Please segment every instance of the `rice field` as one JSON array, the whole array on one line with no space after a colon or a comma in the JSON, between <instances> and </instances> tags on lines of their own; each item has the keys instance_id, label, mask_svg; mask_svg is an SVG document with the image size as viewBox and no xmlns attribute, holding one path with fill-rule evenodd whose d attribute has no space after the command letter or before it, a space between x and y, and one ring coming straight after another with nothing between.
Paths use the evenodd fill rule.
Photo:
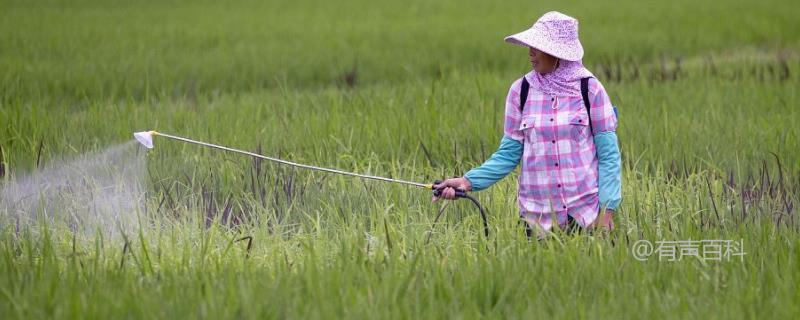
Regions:
<instances>
[{"instance_id":1,"label":"rice field","mask_svg":"<svg viewBox=\"0 0 800 320\"><path fill-rule=\"evenodd\" d=\"M800 297L800 149L800 7L789 1L558 2L410 1L406 2L342 1L1 1L0 19L0 233L0 317L7 319L68 318L535 318L798 318ZM502 43L502 37L521 30L550 9L578 17L587 66L603 82L619 112L619 134L623 159L623 202L610 235L555 234L546 241L528 241L516 217L516 172L486 191L474 193L489 213L490 237L484 238L479 213L466 201L431 203L430 190L306 171L158 138L149 153L131 142L133 131L155 130L308 164L425 183L462 174L487 158L501 140L504 101L509 85L529 69L526 49ZM655 253L643 262L635 254L640 242L722 240L740 243L740 254L717 261L688 256L673 262ZM36 191L32 211L14 207L23 187ZM76 198L76 189L92 191Z\"/></svg>"}]
</instances>

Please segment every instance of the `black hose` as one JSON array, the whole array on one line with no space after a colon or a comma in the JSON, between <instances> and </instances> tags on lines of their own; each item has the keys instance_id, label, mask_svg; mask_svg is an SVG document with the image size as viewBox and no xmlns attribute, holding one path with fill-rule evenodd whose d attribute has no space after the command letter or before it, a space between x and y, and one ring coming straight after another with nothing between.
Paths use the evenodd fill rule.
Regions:
<instances>
[{"instance_id":1,"label":"black hose","mask_svg":"<svg viewBox=\"0 0 800 320\"><path fill-rule=\"evenodd\" d=\"M482 206L476 199L468 194L464 194L464 198L468 199L474 204L477 206L481 216L483 222L484 228L484 234L487 239L488 239L489 235L489 231L488 218L483 207Z\"/></svg>"},{"instance_id":2,"label":"black hose","mask_svg":"<svg viewBox=\"0 0 800 320\"><path fill-rule=\"evenodd\" d=\"M455 194L456 198L465 198L470 200L474 205L478 207L483 223L484 227L484 235L488 240L489 235L489 231L488 218L486 214L484 209L477 199L476 199L463 190L455 189ZM436 198L440 197L443 189L433 189L433 194ZM434 182L434 185L442 183L439 179Z\"/></svg>"}]
</instances>

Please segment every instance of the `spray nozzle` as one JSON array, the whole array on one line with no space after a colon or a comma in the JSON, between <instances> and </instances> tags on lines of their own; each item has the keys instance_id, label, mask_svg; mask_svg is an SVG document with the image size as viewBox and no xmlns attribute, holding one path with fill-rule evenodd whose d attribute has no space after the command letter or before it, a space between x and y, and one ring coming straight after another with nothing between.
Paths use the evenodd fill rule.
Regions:
<instances>
[{"instance_id":1,"label":"spray nozzle","mask_svg":"<svg viewBox=\"0 0 800 320\"><path fill-rule=\"evenodd\" d=\"M141 132L137 132L133 134L137 141L138 141L147 148L151 149L154 147L152 139L153 136L157 134L157 132L155 131L145 131Z\"/></svg>"}]
</instances>

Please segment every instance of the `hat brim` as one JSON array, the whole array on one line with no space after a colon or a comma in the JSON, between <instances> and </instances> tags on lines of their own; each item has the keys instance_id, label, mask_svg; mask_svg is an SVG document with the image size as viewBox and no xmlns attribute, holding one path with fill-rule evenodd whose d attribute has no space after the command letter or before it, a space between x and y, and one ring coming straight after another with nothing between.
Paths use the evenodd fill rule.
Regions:
<instances>
[{"instance_id":1,"label":"hat brim","mask_svg":"<svg viewBox=\"0 0 800 320\"><path fill-rule=\"evenodd\" d=\"M546 53L557 58L569 61L578 61L582 59L584 52L582 45L579 40L576 40L564 43L558 43L547 40L545 35L540 34L534 30L530 29L519 33L505 37L505 42L517 45L531 47Z\"/></svg>"}]
</instances>

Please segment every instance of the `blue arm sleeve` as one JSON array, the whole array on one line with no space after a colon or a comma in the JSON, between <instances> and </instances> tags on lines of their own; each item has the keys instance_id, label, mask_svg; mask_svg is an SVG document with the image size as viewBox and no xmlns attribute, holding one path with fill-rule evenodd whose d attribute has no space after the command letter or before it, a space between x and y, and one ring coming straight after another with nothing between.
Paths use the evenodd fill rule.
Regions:
<instances>
[{"instance_id":1,"label":"blue arm sleeve","mask_svg":"<svg viewBox=\"0 0 800 320\"><path fill-rule=\"evenodd\" d=\"M463 176L470 181L473 191L479 191L487 188L503 178L516 168L520 161L523 153L523 146L522 142L504 136L497 151L486 161L482 165L471 170Z\"/></svg>"},{"instance_id":2,"label":"blue arm sleeve","mask_svg":"<svg viewBox=\"0 0 800 320\"><path fill-rule=\"evenodd\" d=\"M617 140L616 132L610 131L595 134L594 139L597 152L599 167L599 180L598 182L600 206L616 211L621 201L621 158Z\"/></svg>"}]
</instances>

